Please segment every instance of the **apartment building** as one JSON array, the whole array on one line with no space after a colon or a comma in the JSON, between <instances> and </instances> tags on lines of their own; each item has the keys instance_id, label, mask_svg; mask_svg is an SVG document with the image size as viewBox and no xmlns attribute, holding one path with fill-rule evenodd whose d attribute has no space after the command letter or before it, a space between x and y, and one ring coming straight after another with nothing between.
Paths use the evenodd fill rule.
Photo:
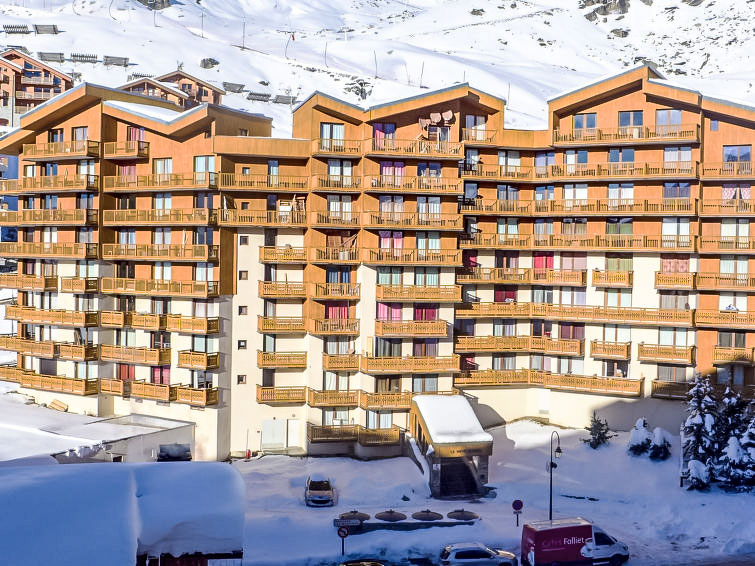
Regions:
<instances>
[{"instance_id":1,"label":"apartment building","mask_svg":"<svg viewBox=\"0 0 755 566\"><path fill-rule=\"evenodd\" d=\"M0 53L0 126L18 127L20 116L42 103L63 92L72 88L73 84L71 77L47 65L16 49L10 49Z\"/></svg>"},{"instance_id":2,"label":"apartment building","mask_svg":"<svg viewBox=\"0 0 755 566\"><path fill-rule=\"evenodd\" d=\"M19 321L17 336L1 338L0 347L19 352L18 366L0 368L0 379L11 379L41 399L63 399L74 409L100 414L140 412L197 422L199 457L212 459L251 449L372 456L398 453L415 394L464 394L472 401L483 424L535 415L564 425L583 426L596 409L615 427L628 427L641 415L670 430L680 425L687 383L698 370L753 397L755 282L749 271L755 248L748 224L755 213L751 198L751 145L755 135L755 110L671 85L652 66L644 65L549 100L548 130L528 131L504 128L505 101L464 84L365 109L316 92L294 110L292 139L270 138L270 120L204 103L187 111L168 101L85 85L22 117L21 129L0 140L0 152L20 153L21 180L0 182L0 192L22 196L17 219L21 240L1 252L22 262L18 275L0 276L0 286L19 288L19 304L8 308L7 317Z\"/></svg>"},{"instance_id":3,"label":"apartment building","mask_svg":"<svg viewBox=\"0 0 755 566\"><path fill-rule=\"evenodd\" d=\"M144 77L129 82L117 88L136 94L164 99L169 101L180 107L187 107L186 102L190 95L173 85L161 82L148 77Z\"/></svg>"},{"instance_id":4,"label":"apartment building","mask_svg":"<svg viewBox=\"0 0 755 566\"><path fill-rule=\"evenodd\" d=\"M157 82L172 85L177 89L186 94L188 98L184 101L183 106L189 108L196 105L206 103L217 105L222 104L222 96L226 94L224 90L208 82L191 75L180 69L176 70L157 77L153 80Z\"/></svg>"}]
</instances>

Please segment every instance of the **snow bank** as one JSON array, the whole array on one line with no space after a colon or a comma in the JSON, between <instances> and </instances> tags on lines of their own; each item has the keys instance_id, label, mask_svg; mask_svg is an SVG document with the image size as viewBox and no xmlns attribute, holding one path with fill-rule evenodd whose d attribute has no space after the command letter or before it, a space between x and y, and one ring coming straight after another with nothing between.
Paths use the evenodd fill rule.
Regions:
<instances>
[{"instance_id":1,"label":"snow bank","mask_svg":"<svg viewBox=\"0 0 755 566\"><path fill-rule=\"evenodd\" d=\"M421 395L413 398L427 427L427 431L434 444L446 444L464 442L493 442L493 437L483 430L467 399L460 395L449 396L445 395Z\"/></svg>"}]
</instances>

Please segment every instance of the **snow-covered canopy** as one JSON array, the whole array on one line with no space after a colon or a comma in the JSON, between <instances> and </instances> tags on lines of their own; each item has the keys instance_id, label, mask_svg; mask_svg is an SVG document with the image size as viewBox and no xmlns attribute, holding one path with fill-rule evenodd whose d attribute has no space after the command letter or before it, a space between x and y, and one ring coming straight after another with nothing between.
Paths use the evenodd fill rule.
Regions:
<instances>
[{"instance_id":1,"label":"snow-covered canopy","mask_svg":"<svg viewBox=\"0 0 755 566\"><path fill-rule=\"evenodd\" d=\"M447 444L471 442L479 443L484 442L492 443L493 439L491 435L484 431L467 399L460 395L421 395L415 397L414 401L427 428L427 432L434 444Z\"/></svg>"}]
</instances>

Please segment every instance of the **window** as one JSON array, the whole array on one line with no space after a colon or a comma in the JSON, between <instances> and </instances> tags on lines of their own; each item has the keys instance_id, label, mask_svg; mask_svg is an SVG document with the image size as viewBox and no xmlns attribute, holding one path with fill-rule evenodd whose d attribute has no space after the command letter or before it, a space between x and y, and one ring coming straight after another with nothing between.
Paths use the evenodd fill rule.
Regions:
<instances>
[{"instance_id":1,"label":"window","mask_svg":"<svg viewBox=\"0 0 755 566\"><path fill-rule=\"evenodd\" d=\"M249 241L249 237L247 236L239 236L239 245L248 245Z\"/></svg>"},{"instance_id":2,"label":"window","mask_svg":"<svg viewBox=\"0 0 755 566\"><path fill-rule=\"evenodd\" d=\"M669 135L677 133L681 130L682 116L682 111L679 109L660 109L656 111L656 135Z\"/></svg>"},{"instance_id":3,"label":"window","mask_svg":"<svg viewBox=\"0 0 755 566\"><path fill-rule=\"evenodd\" d=\"M691 161L691 146L673 146L673 147L664 147L664 164L669 167L677 167L682 165L680 164L689 164Z\"/></svg>"},{"instance_id":4,"label":"window","mask_svg":"<svg viewBox=\"0 0 755 566\"><path fill-rule=\"evenodd\" d=\"M594 130L597 126L597 113L584 113L574 115L573 120L573 128L578 136L576 130L588 130L592 129Z\"/></svg>"},{"instance_id":5,"label":"window","mask_svg":"<svg viewBox=\"0 0 755 566\"><path fill-rule=\"evenodd\" d=\"M244 305L245 306L239 306L238 309L238 315L242 316L246 316L248 313L248 307Z\"/></svg>"},{"instance_id":6,"label":"window","mask_svg":"<svg viewBox=\"0 0 755 566\"><path fill-rule=\"evenodd\" d=\"M723 162L751 162L752 145L725 145L723 148Z\"/></svg>"},{"instance_id":7,"label":"window","mask_svg":"<svg viewBox=\"0 0 755 566\"><path fill-rule=\"evenodd\" d=\"M247 340L238 340L237 345L237 349L242 350L246 350L247 348Z\"/></svg>"},{"instance_id":8,"label":"window","mask_svg":"<svg viewBox=\"0 0 755 566\"><path fill-rule=\"evenodd\" d=\"M237 377L237 384L246 384L247 380L247 378L246 374L238 374Z\"/></svg>"},{"instance_id":9,"label":"window","mask_svg":"<svg viewBox=\"0 0 755 566\"><path fill-rule=\"evenodd\" d=\"M465 115L465 128L464 137L465 141L486 141L485 133L487 117L483 115Z\"/></svg>"},{"instance_id":10,"label":"window","mask_svg":"<svg viewBox=\"0 0 755 566\"><path fill-rule=\"evenodd\" d=\"M658 381L678 382L682 382L686 381L686 367L682 366L666 365L658 364Z\"/></svg>"},{"instance_id":11,"label":"window","mask_svg":"<svg viewBox=\"0 0 755 566\"><path fill-rule=\"evenodd\" d=\"M746 344L746 333L741 331L718 331L717 344L719 347L728 348L744 348Z\"/></svg>"},{"instance_id":12,"label":"window","mask_svg":"<svg viewBox=\"0 0 755 566\"><path fill-rule=\"evenodd\" d=\"M623 147L625 148L613 148L609 149L608 154L608 163L633 163L635 159L635 154L633 148Z\"/></svg>"},{"instance_id":13,"label":"window","mask_svg":"<svg viewBox=\"0 0 755 566\"><path fill-rule=\"evenodd\" d=\"M240 270L239 273L239 277L238 275L239 280L248 280L248 271L244 270Z\"/></svg>"},{"instance_id":14,"label":"window","mask_svg":"<svg viewBox=\"0 0 755 566\"><path fill-rule=\"evenodd\" d=\"M628 134L632 137L639 137L640 130L637 128L629 128L633 126L635 127L643 125L643 111L620 111L618 114L618 124L622 134ZM631 135L635 132L638 132L633 136Z\"/></svg>"},{"instance_id":15,"label":"window","mask_svg":"<svg viewBox=\"0 0 755 566\"><path fill-rule=\"evenodd\" d=\"M412 391L416 393L429 392L434 392L438 391L438 379L437 375L415 375L412 379Z\"/></svg>"},{"instance_id":16,"label":"window","mask_svg":"<svg viewBox=\"0 0 755 566\"><path fill-rule=\"evenodd\" d=\"M713 131L718 131L719 125L719 121L717 120L710 120L710 130Z\"/></svg>"},{"instance_id":17,"label":"window","mask_svg":"<svg viewBox=\"0 0 755 566\"><path fill-rule=\"evenodd\" d=\"M608 324L605 325L603 334L605 342L616 343L627 343L631 342L631 330L629 326L621 325Z\"/></svg>"},{"instance_id":18,"label":"window","mask_svg":"<svg viewBox=\"0 0 755 566\"><path fill-rule=\"evenodd\" d=\"M239 131L239 136L245 137L249 135L249 133L248 129L244 128L240 128Z\"/></svg>"},{"instance_id":19,"label":"window","mask_svg":"<svg viewBox=\"0 0 755 566\"><path fill-rule=\"evenodd\" d=\"M628 361L610 360L605 360L603 363L603 376L608 377L628 377Z\"/></svg>"},{"instance_id":20,"label":"window","mask_svg":"<svg viewBox=\"0 0 755 566\"><path fill-rule=\"evenodd\" d=\"M664 183L663 196L664 199L680 198L689 199L690 197L690 182L668 182Z\"/></svg>"},{"instance_id":21,"label":"window","mask_svg":"<svg viewBox=\"0 0 755 566\"><path fill-rule=\"evenodd\" d=\"M675 291L664 290L659 291L660 301L660 308L663 309L679 310L684 309L689 309L689 293L686 291Z\"/></svg>"},{"instance_id":22,"label":"window","mask_svg":"<svg viewBox=\"0 0 755 566\"><path fill-rule=\"evenodd\" d=\"M332 123L320 123L320 151L344 151L344 142L343 144L345 129L344 124Z\"/></svg>"},{"instance_id":23,"label":"window","mask_svg":"<svg viewBox=\"0 0 755 566\"><path fill-rule=\"evenodd\" d=\"M166 385L170 384L170 366L160 366L156 367L151 367L151 383L156 384L161 384Z\"/></svg>"},{"instance_id":24,"label":"window","mask_svg":"<svg viewBox=\"0 0 755 566\"><path fill-rule=\"evenodd\" d=\"M396 124L392 123L375 123L373 126L373 148L377 150L393 149L395 142Z\"/></svg>"}]
</instances>

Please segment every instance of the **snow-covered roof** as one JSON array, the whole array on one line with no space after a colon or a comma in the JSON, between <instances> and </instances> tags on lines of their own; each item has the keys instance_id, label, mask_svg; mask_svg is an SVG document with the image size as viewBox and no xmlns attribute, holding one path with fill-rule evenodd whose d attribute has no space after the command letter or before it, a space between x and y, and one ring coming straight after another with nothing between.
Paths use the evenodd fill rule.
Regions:
<instances>
[{"instance_id":1,"label":"snow-covered roof","mask_svg":"<svg viewBox=\"0 0 755 566\"><path fill-rule=\"evenodd\" d=\"M199 105L188 110L184 111L138 103L117 101L115 100L108 100L103 102L103 106L127 112L134 115L168 124L173 122L201 109L206 107L206 104Z\"/></svg>"},{"instance_id":2,"label":"snow-covered roof","mask_svg":"<svg viewBox=\"0 0 755 566\"><path fill-rule=\"evenodd\" d=\"M23 71L23 67L19 65L18 65L10 60L3 57L0 57L0 61L22 72Z\"/></svg>"},{"instance_id":3,"label":"snow-covered roof","mask_svg":"<svg viewBox=\"0 0 755 566\"><path fill-rule=\"evenodd\" d=\"M490 434L484 431L467 399L460 395L419 395L413 399L427 428L427 432L433 444L447 444L471 442L492 442L493 438Z\"/></svg>"},{"instance_id":4,"label":"snow-covered roof","mask_svg":"<svg viewBox=\"0 0 755 566\"><path fill-rule=\"evenodd\" d=\"M558 99L604 82L613 79L629 74L646 67L651 69L658 76L665 80L665 78L652 63L645 62L618 73L613 73L604 75L585 84L583 84L575 88L571 88L565 91L560 92L548 98L547 102L551 102Z\"/></svg>"},{"instance_id":5,"label":"snow-covered roof","mask_svg":"<svg viewBox=\"0 0 755 566\"><path fill-rule=\"evenodd\" d=\"M165 90L181 98L188 98L187 94L169 83L158 81L149 77L141 77L143 78L136 79L119 87L122 90L126 90L136 85L144 83L148 83Z\"/></svg>"}]
</instances>

